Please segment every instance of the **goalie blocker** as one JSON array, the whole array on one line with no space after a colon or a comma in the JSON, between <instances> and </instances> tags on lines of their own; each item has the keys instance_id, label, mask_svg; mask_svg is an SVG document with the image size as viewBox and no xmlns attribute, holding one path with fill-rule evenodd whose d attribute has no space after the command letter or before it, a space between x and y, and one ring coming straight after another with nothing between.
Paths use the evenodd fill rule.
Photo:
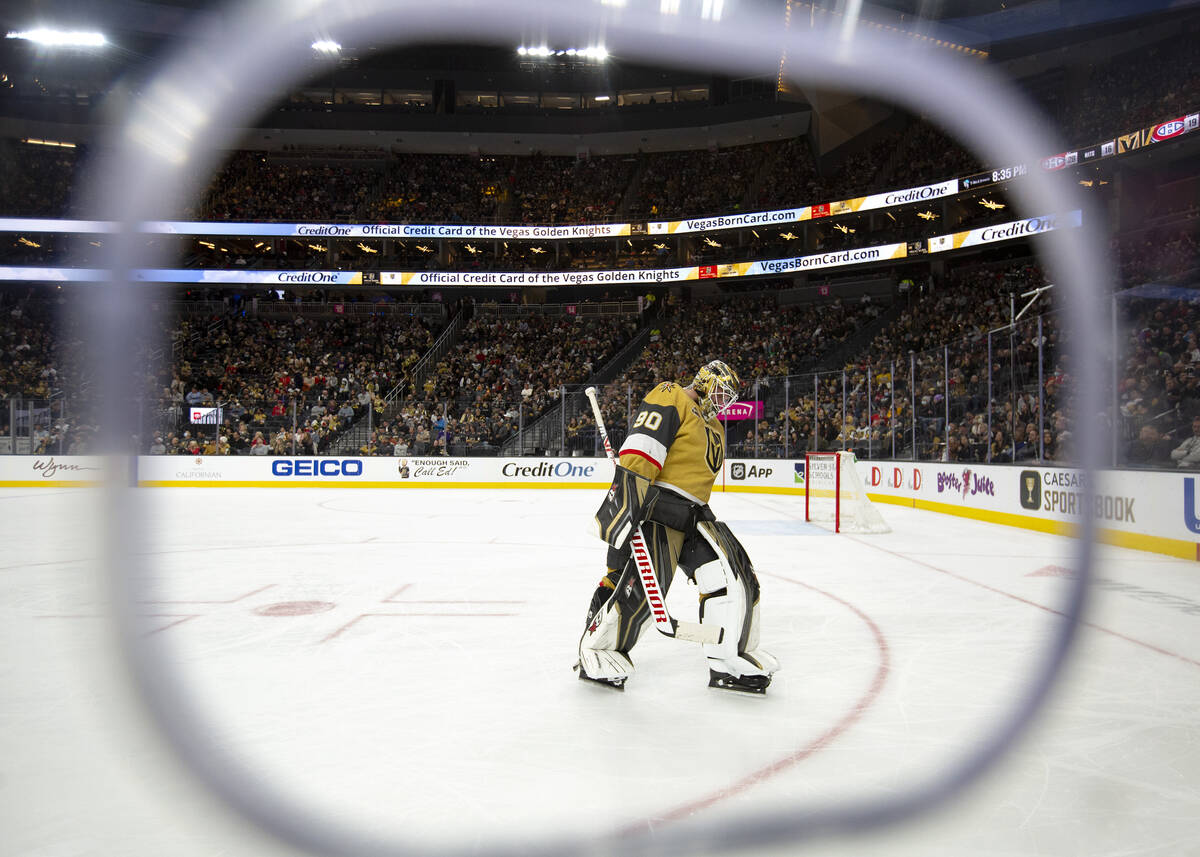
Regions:
<instances>
[{"instance_id":1,"label":"goalie blocker","mask_svg":"<svg viewBox=\"0 0 1200 857\"><path fill-rule=\"evenodd\" d=\"M633 532L642 519L642 510L651 480L617 464L613 482L601 506L595 516L599 536L611 546L619 550L624 548Z\"/></svg>"}]
</instances>

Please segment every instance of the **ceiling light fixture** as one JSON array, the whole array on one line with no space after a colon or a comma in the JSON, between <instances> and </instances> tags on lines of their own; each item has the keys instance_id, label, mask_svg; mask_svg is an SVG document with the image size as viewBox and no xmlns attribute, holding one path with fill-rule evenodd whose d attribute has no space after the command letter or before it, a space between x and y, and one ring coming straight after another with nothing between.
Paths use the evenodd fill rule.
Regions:
<instances>
[{"instance_id":1,"label":"ceiling light fixture","mask_svg":"<svg viewBox=\"0 0 1200 857\"><path fill-rule=\"evenodd\" d=\"M43 46L56 47L103 47L108 43L106 37L102 33L91 31L65 31L48 28L39 28L27 31L9 31L5 38L27 40Z\"/></svg>"}]
</instances>

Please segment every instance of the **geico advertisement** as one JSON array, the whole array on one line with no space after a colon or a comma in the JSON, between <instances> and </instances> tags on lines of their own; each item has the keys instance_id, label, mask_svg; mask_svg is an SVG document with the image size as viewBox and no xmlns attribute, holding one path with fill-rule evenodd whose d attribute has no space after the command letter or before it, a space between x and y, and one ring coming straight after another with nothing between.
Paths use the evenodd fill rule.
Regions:
<instances>
[{"instance_id":1,"label":"geico advertisement","mask_svg":"<svg viewBox=\"0 0 1200 857\"><path fill-rule=\"evenodd\" d=\"M473 458L429 457L193 456L141 456L138 462L138 482L146 486L226 485L237 487L267 487L321 483L375 487L415 485L482 485L488 487L529 487L608 484L612 477L612 465L599 458Z\"/></svg>"}]
</instances>

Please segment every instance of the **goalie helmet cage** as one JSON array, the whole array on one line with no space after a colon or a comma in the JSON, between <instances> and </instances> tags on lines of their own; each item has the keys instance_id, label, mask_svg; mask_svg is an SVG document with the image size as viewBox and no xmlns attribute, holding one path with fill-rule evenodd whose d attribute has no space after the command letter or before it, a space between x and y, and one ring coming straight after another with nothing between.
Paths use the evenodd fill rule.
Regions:
<instances>
[{"instance_id":1,"label":"goalie helmet cage","mask_svg":"<svg viewBox=\"0 0 1200 857\"><path fill-rule=\"evenodd\" d=\"M834 532L873 533L886 533L892 530L869 498L856 467L856 458L851 451L805 452L805 520L811 522L832 523Z\"/></svg>"}]
</instances>

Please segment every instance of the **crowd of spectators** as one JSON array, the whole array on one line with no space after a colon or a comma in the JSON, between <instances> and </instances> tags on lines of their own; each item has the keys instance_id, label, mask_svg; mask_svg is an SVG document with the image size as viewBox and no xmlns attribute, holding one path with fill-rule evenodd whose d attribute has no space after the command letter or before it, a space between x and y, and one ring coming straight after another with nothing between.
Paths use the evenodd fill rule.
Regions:
<instances>
[{"instance_id":1,"label":"crowd of spectators","mask_svg":"<svg viewBox=\"0 0 1200 857\"><path fill-rule=\"evenodd\" d=\"M1081 145L1088 145L1112 137L1114 130L1129 131L1144 128L1155 122L1170 119L1196 109L1196 94L1200 89L1200 54L1196 50L1197 32L1193 29L1132 52L1114 55L1087 68L1087 81L1067 97L1059 100L1060 108L1054 119L1068 141Z\"/></svg>"},{"instance_id":2,"label":"crowd of spectators","mask_svg":"<svg viewBox=\"0 0 1200 857\"><path fill-rule=\"evenodd\" d=\"M1200 292L1173 288L1157 296L1136 297L1123 301L1121 316L1125 322L1116 394L1118 409L1118 444L1121 463L1135 467L1200 467L1200 428Z\"/></svg>"},{"instance_id":3,"label":"crowd of spectators","mask_svg":"<svg viewBox=\"0 0 1200 857\"><path fill-rule=\"evenodd\" d=\"M988 335L1010 321L1010 295L1030 291L1045 283L1040 268L1031 261L965 265L950 271L939 283L929 280L912 286L898 312L861 353L844 368L798 379L793 389L800 390L775 417L780 439L786 426L789 449L851 449L863 457L913 457L927 460L1010 461L1040 455L1054 461L1059 451L1058 427L1064 427L1070 411L1057 394L1066 379L1060 368L1047 369L1040 398L1037 387L1038 348L1041 344L1046 367L1062 362L1056 315L1043 315L1040 341L1035 317L1007 333ZM1029 444L1029 426L1049 425L1052 435L1046 449ZM1044 302L1036 312L1045 313L1048 307Z\"/></svg>"},{"instance_id":4,"label":"crowd of spectators","mask_svg":"<svg viewBox=\"0 0 1200 857\"><path fill-rule=\"evenodd\" d=\"M67 210L76 175L76 166L79 160L79 149L27 145L11 140L0 139L0 215L22 217L61 217Z\"/></svg>"},{"instance_id":5,"label":"crowd of spectators","mask_svg":"<svg viewBox=\"0 0 1200 857\"><path fill-rule=\"evenodd\" d=\"M509 198L515 178L514 158L478 157L459 155L403 155L391 156L381 167L377 192L355 211L353 218L363 222L470 223L489 223L495 220L501 204Z\"/></svg>"},{"instance_id":6,"label":"crowd of spectators","mask_svg":"<svg viewBox=\"0 0 1200 857\"><path fill-rule=\"evenodd\" d=\"M391 434L408 440L410 449L416 439L413 433L431 415L442 420L442 427L428 426L434 439L442 437L441 448L484 446L496 448L559 402L563 385L580 386L632 339L639 326L638 316L621 315L601 317L545 316L530 312L516 316L502 316L483 304L465 326L449 353L435 366L405 405L411 416L387 427L404 429Z\"/></svg>"},{"instance_id":7,"label":"crowd of spectators","mask_svg":"<svg viewBox=\"0 0 1200 857\"><path fill-rule=\"evenodd\" d=\"M0 290L0 449L34 453L83 454L92 450L96 429L93 416L80 398L86 375L86 364L75 327L77 320L63 312L62 296L32 287L10 286Z\"/></svg>"},{"instance_id":8,"label":"crowd of spectators","mask_svg":"<svg viewBox=\"0 0 1200 857\"><path fill-rule=\"evenodd\" d=\"M810 375L798 385L804 390L777 419L788 424L791 449L851 449L861 456L975 462L1072 461L1074 427L1082 416L1074 411L1068 340L1055 306L1043 296L1029 317L1009 330L1009 296L1045 284L1042 270L1030 260L959 267L934 288L927 285L846 369L817 375L815 397ZM1113 462L1122 467L1200 467L1200 298L1195 291L1175 287L1164 294L1118 301L1118 324L1121 330L1115 406L1090 417L1111 439Z\"/></svg>"},{"instance_id":9,"label":"crowd of spectators","mask_svg":"<svg viewBox=\"0 0 1200 857\"><path fill-rule=\"evenodd\" d=\"M248 317L230 311L214 318L182 320L174 330L173 359L155 376L156 410L146 437L152 454L321 454L331 452L339 436L355 422L384 411L386 397L432 344L436 331L419 316L320 317L307 315ZM191 426L185 417L189 407L221 407L220 427Z\"/></svg>"},{"instance_id":10,"label":"crowd of spectators","mask_svg":"<svg viewBox=\"0 0 1200 857\"><path fill-rule=\"evenodd\" d=\"M352 218L370 198L379 183L379 169L366 162L348 160L333 162L270 160L261 152L244 151L235 153L213 180L198 213L203 220L240 222L253 221L342 221Z\"/></svg>"},{"instance_id":11,"label":"crowd of spectators","mask_svg":"<svg viewBox=\"0 0 1200 857\"><path fill-rule=\"evenodd\" d=\"M664 315L649 322L648 342L616 379L602 388L603 409L613 438L619 443L642 395L662 379L686 383L699 365L719 356L744 377L743 397L765 402L763 419L730 424L731 452L748 456L795 455L805 449L852 449L862 456L974 462L1071 461L1074 412L1070 388L1072 373L1057 313L1044 297L1024 322L1008 331L1009 296L1045 284L1041 269L1029 259L953 267L944 278L916 284L885 317L885 326L844 369L801 375L851 335L867 327L884 307L866 301L779 306L776 292L691 301L668 295ZM385 397L430 348L436 331L415 317L346 319L325 317L249 318L231 311L181 320L173 330L172 363L155 378L157 401L148 418L143 450L161 454L302 454L429 455L492 451L558 404L563 384L576 391L638 331L638 317L587 318L497 313L481 305L450 350L418 384L390 406ZM1094 419L1117 432L1112 443L1117 464L1134 467L1200 467L1200 296L1178 287L1117 301L1122 331L1114 406ZM21 403L0 413L0 435L31 438L30 452L87 452L93 429L63 405L62 393L80 373L77 366L65 371L63 338L48 316L52 302L8 295L0 305L0 387L4 399ZM568 413L567 449L584 454L595 452L596 440L588 411L577 401ZM187 406L219 406L225 418L220 426L193 426L184 419ZM336 442L351 424L363 425L369 411L373 431L340 448Z\"/></svg>"},{"instance_id":12,"label":"crowd of spectators","mask_svg":"<svg viewBox=\"0 0 1200 857\"><path fill-rule=\"evenodd\" d=\"M621 156L581 158L535 156L517 159L515 190L520 220L525 223L563 224L597 222L612 219L619 211L637 163L634 156Z\"/></svg>"},{"instance_id":13,"label":"crowd of spectators","mask_svg":"<svg viewBox=\"0 0 1200 857\"><path fill-rule=\"evenodd\" d=\"M1113 247L1118 261L1120 280L1123 285L1130 286L1155 281L1170 281L1183 277L1193 277L1200 269L1200 216L1166 226L1144 229L1114 237Z\"/></svg>"},{"instance_id":14,"label":"crowd of spectators","mask_svg":"<svg viewBox=\"0 0 1200 857\"><path fill-rule=\"evenodd\" d=\"M833 161L822 170L818 170L806 137L760 147L770 166L765 174L755 201L755 209L772 209L842 200L877 192L884 188L906 188L967 175L980 169L976 158L955 140L929 121L913 118L902 128L879 133L873 141Z\"/></svg>"},{"instance_id":15,"label":"crowd of spectators","mask_svg":"<svg viewBox=\"0 0 1200 857\"><path fill-rule=\"evenodd\" d=\"M750 145L711 151L663 152L645 156L641 177L628 212L633 219L697 216L738 212L747 209L758 170L762 166L764 150L761 146Z\"/></svg>"},{"instance_id":16,"label":"crowd of spectators","mask_svg":"<svg viewBox=\"0 0 1200 857\"><path fill-rule=\"evenodd\" d=\"M685 302L668 297L665 316L651 329L648 343L616 379L600 388L600 401L607 428L614 442L622 440L642 398L655 384L666 381L688 384L700 366L713 359L725 360L743 380L742 398L775 398L783 391L782 377L801 370L879 315L880 307L868 301L848 303L836 299L819 303L780 305L776 291L762 293L728 296L716 301ZM573 448L588 450L595 444L587 410L581 407L567 430ZM730 444L742 450L755 430L755 421L748 420L729 424ZM769 422L764 420L759 446L774 448Z\"/></svg>"}]
</instances>

